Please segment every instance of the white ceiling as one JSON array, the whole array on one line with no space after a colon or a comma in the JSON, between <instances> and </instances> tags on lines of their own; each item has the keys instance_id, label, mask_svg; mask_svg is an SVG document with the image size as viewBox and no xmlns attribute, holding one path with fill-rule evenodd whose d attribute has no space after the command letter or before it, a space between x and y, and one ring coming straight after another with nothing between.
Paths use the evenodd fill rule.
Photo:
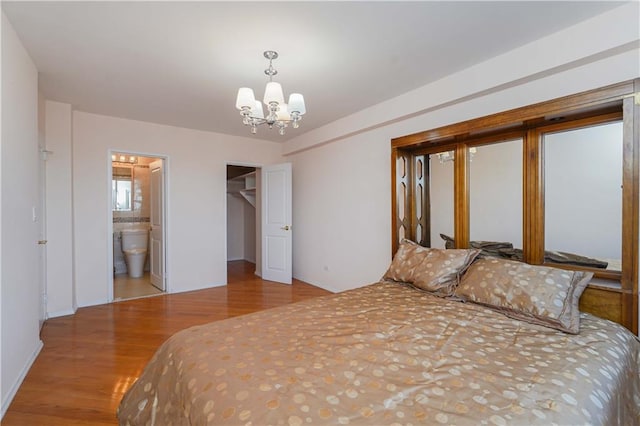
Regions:
<instances>
[{"instance_id":1,"label":"white ceiling","mask_svg":"<svg viewBox=\"0 0 640 426\"><path fill-rule=\"evenodd\" d=\"M286 96L293 91L304 94L308 112L298 130L289 129L283 138L275 130L259 129L257 138L282 141L423 85L623 4L609 1L531 2L145 2L3 2L2 7L38 68L40 89L47 99L70 103L78 110L114 116L236 135L249 136L249 131L242 124L234 103L238 87L251 86L260 100L268 77L262 73L268 64L262 54L264 50L277 50L281 56L273 63L279 73L274 80L281 82Z\"/></svg>"}]
</instances>

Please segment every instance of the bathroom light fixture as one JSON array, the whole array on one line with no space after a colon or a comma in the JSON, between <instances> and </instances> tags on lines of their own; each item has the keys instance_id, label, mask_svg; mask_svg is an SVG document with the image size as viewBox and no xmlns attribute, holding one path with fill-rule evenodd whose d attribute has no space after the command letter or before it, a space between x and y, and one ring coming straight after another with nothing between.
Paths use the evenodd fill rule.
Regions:
<instances>
[{"instance_id":1,"label":"bathroom light fixture","mask_svg":"<svg viewBox=\"0 0 640 426\"><path fill-rule=\"evenodd\" d=\"M111 156L112 162L119 163L137 164L138 160L139 159L135 156L128 156L120 154L112 154Z\"/></svg>"},{"instance_id":2,"label":"bathroom light fixture","mask_svg":"<svg viewBox=\"0 0 640 426\"><path fill-rule=\"evenodd\" d=\"M291 124L293 128L298 128L303 115L306 113L306 109L303 96L298 93L292 93L289 98L288 103L284 103L284 97L281 85L273 80L273 76L279 72L272 66L272 61L278 57L278 53L274 51L265 51L263 56L269 60L269 67L263 71L269 77L269 81L266 86L263 101L268 108L268 115L265 117L261 102L256 100L252 88L243 87L238 90L236 103L236 107L240 112L244 124L251 127L251 134L257 134L257 125L267 124L270 129L274 127L278 128L280 135L284 135L286 127Z\"/></svg>"}]
</instances>

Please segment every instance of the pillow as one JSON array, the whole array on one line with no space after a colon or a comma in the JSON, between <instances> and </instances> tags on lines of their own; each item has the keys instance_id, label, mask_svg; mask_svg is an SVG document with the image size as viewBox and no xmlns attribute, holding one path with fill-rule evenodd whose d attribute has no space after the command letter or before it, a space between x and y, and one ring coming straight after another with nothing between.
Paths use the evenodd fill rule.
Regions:
<instances>
[{"instance_id":1,"label":"pillow","mask_svg":"<svg viewBox=\"0 0 640 426\"><path fill-rule=\"evenodd\" d=\"M396 281L410 283L419 288L433 293L442 297L451 296L459 281L459 277L479 254L480 250L454 249L438 249L423 247L416 243L409 240L403 239L397 252L388 270L382 278Z\"/></svg>"},{"instance_id":2,"label":"pillow","mask_svg":"<svg viewBox=\"0 0 640 426\"><path fill-rule=\"evenodd\" d=\"M579 333L579 298L593 275L591 272L571 271L543 266L536 266L510 260L494 258L478 259L467 271L455 291L455 295L465 301L471 301L497 310L513 318L575 334Z\"/></svg>"}]
</instances>

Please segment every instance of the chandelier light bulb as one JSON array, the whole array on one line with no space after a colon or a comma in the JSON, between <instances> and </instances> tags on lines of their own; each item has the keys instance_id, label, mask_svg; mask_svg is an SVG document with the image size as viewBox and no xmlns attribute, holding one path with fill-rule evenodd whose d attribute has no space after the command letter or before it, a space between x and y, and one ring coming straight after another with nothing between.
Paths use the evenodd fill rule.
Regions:
<instances>
[{"instance_id":1,"label":"chandelier light bulb","mask_svg":"<svg viewBox=\"0 0 640 426\"><path fill-rule=\"evenodd\" d=\"M281 135L284 135L286 127L290 124L297 129L300 121L306 112L306 108L303 96L299 93L292 93L289 97L289 104L285 104L285 99L282 87L279 83L272 81L274 76L279 73L273 66L273 60L278 58L278 53L274 51L264 51L264 57L269 60L269 67L263 71L269 78L265 88L263 102L267 107L267 113L266 117L262 103L256 99L253 90L247 87L243 87L238 90L236 101L236 107L240 112L243 124L250 126L252 135L257 133L257 126L265 124L271 129L275 126Z\"/></svg>"},{"instance_id":2,"label":"chandelier light bulb","mask_svg":"<svg viewBox=\"0 0 640 426\"><path fill-rule=\"evenodd\" d=\"M262 104L260 101L256 100L254 104L254 106L251 110L251 117L259 118L260 119L264 119L264 112Z\"/></svg>"},{"instance_id":3,"label":"chandelier light bulb","mask_svg":"<svg viewBox=\"0 0 640 426\"><path fill-rule=\"evenodd\" d=\"M289 111L296 112L300 115L305 115L306 111L303 95L296 93L292 93L289 98L289 102L288 103L289 107Z\"/></svg>"},{"instance_id":4,"label":"chandelier light bulb","mask_svg":"<svg viewBox=\"0 0 640 426\"><path fill-rule=\"evenodd\" d=\"M238 90L237 98L236 103L236 108L240 110L245 107L253 108L255 104L255 98L253 90L250 88L243 87Z\"/></svg>"},{"instance_id":5,"label":"chandelier light bulb","mask_svg":"<svg viewBox=\"0 0 640 426\"><path fill-rule=\"evenodd\" d=\"M288 109L288 105L283 103L279 105L279 108L277 114L277 120L280 121L291 121L291 117L289 114Z\"/></svg>"},{"instance_id":6,"label":"chandelier light bulb","mask_svg":"<svg viewBox=\"0 0 640 426\"><path fill-rule=\"evenodd\" d=\"M273 102L280 104L284 104L284 97L281 85L279 83L270 81L267 84L265 89L264 102L267 106L268 105Z\"/></svg>"}]
</instances>

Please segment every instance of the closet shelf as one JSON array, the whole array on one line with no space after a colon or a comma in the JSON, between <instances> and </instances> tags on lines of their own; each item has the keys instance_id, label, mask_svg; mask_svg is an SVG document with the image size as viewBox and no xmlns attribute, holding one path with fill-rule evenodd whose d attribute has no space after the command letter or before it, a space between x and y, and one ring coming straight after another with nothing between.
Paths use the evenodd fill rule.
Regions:
<instances>
[{"instance_id":1,"label":"closet shelf","mask_svg":"<svg viewBox=\"0 0 640 426\"><path fill-rule=\"evenodd\" d=\"M247 189L241 190L239 191L242 196L254 207L256 206L256 199L255 188L251 188L253 189Z\"/></svg>"}]
</instances>

